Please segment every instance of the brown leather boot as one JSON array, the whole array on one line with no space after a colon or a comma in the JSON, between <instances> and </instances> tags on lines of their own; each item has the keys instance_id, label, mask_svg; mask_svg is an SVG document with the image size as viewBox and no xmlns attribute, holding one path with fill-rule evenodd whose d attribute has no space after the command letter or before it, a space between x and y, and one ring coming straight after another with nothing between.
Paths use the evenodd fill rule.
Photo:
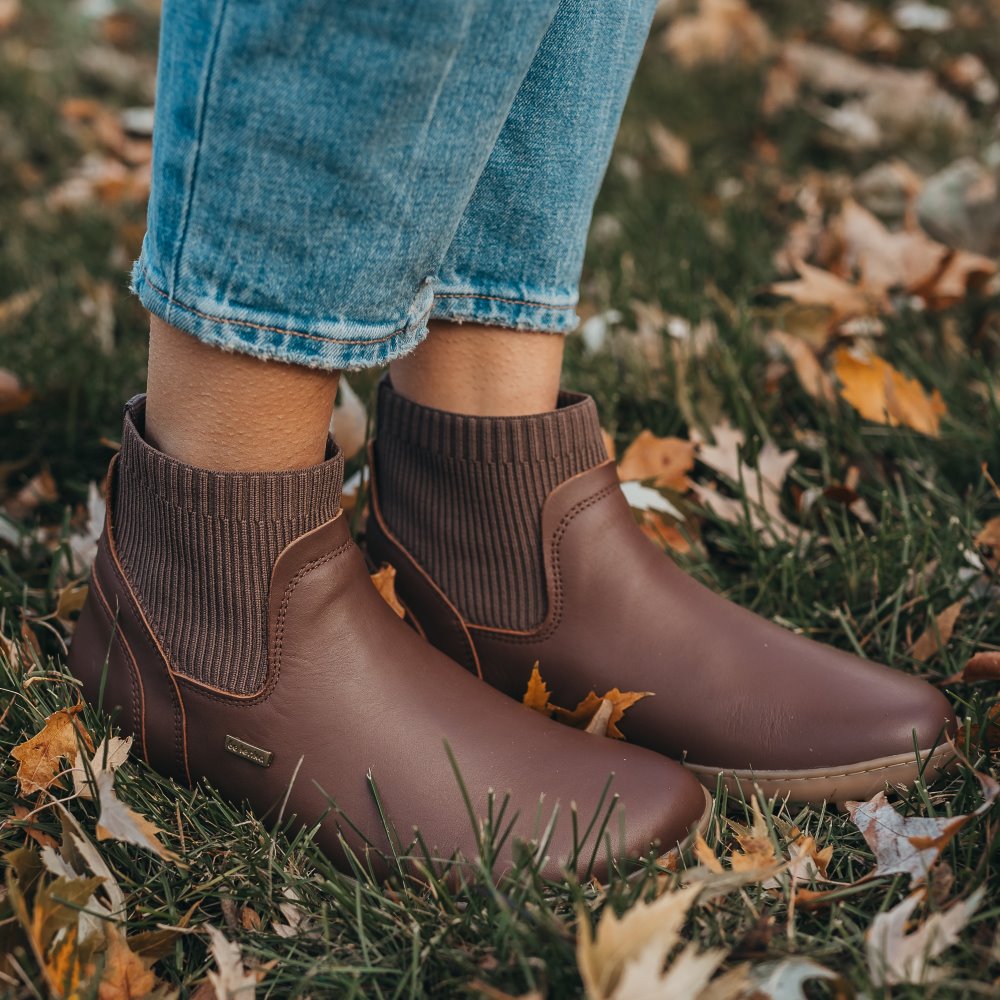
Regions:
<instances>
[{"instance_id":1,"label":"brown leather boot","mask_svg":"<svg viewBox=\"0 0 1000 1000\"><path fill-rule=\"evenodd\" d=\"M379 433L371 455L374 472L367 542L371 558L397 568L397 589L417 628L435 646L512 697L521 698L536 660L557 704L572 706L594 688L654 692L630 709L620 727L630 742L683 761L711 788L721 773L729 789L760 787L764 793L808 801L867 798L889 783L911 784L921 770L929 780L954 756L941 739L954 731L954 714L944 696L922 680L802 638L721 598L689 577L641 534L621 491L614 464L601 458L600 430L592 400L564 395L559 409L533 418L475 418L428 409L403 398L385 382L380 390Z\"/></svg>"},{"instance_id":2,"label":"brown leather boot","mask_svg":"<svg viewBox=\"0 0 1000 1000\"><path fill-rule=\"evenodd\" d=\"M71 647L70 664L88 699L118 713L118 723L150 765L182 782L206 781L269 821L295 814L301 824L319 823L317 842L338 864L347 864L346 846L385 874L390 842L372 785L405 853L416 826L434 858L476 857L478 844L445 745L449 745L478 816L487 816L489 791L511 798L500 826L514 828L495 861L497 874L510 864L514 837L526 841L548 835L546 874L557 877L562 865L603 876L611 858L593 834L574 845L573 807L583 832L594 815L610 810L612 840L624 818L627 840L613 852L621 857L674 848L706 814L704 790L681 767L649 751L567 729L505 698L416 636L377 594L339 506L341 457L313 470L283 474L212 473L175 462L142 440L142 399L126 411L122 451L109 470L108 513L88 597ZM335 514L310 528L329 503Z\"/></svg>"}]
</instances>

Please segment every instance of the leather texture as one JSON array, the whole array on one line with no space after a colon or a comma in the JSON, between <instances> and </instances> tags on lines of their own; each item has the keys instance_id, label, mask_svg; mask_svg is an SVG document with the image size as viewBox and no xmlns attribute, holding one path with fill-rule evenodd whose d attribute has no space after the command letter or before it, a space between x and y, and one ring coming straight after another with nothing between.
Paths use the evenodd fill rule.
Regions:
<instances>
[{"instance_id":1,"label":"leather texture","mask_svg":"<svg viewBox=\"0 0 1000 1000\"><path fill-rule=\"evenodd\" d=\"M802 798L844 798L897 779L912 781L917 772L915 746L926 752L954 730L954 715L946 699L928 683L804 638L725 600L687 575L641 534L621 491L615 466L610 461L564 482L546 498L541 519L548 605L545 620L532 631L497 630L461 620L429 581L382 519L375 483L367 543L372 560L391 563L397 570L397 589L427 638L511 697L521 698L536 660L556 703L573 706L593 688L599 693L611 688L654 693L630 708L620 727L630 742L694 765L709 785L721 773L767 773L770 793ZM898 758L903 770L855 767L857 781L829 782L852 764Z\"/></svg>"},{"instance_id":2,"label":"leather texture","mask_svg":"<svg viewBox=\"0 0 1000 1000\"><path fill-rule=\"evenodd\" d=\"M397 617L376 591L342 514L289 544L271 572L267 626L268 665L264 686L245 696L218 690L178 672L165 653L116 554L111 503L93 574L92 585L70 652L70 669L82 682L87 699L115 712L122 731L135 735L135 746L152 766L186 783L205 779L233 800L246 801L266 823L282 814L305 824L319 823L318 845L342 866L349 863L343 844L362 856L370 844L369 862L380 875L389 871L382 859L390 838L372 790L374 781L397 845L406 851L416 826L435 858L476 857L476 838L444 742L451 748L478 817L487 815L489 788L495 791L497 804L509 793L505 824L513 821L513 833L495 859L497 875L511 863L513 839L532 840L553 824L546 873L555 878L568 862L583 876L596 852L592 873L603 878L611 859L604 842L573 846L573 804L583 831L600 808L612 808L613 857L637 856L657 844L664 853L685 838L704 813L705 799L699 783L675 763L642 748L568 729L504 697L421 639ZM230 736L273 757L267 767L225 749ZM619 843L619 820L627 831L625 844Z\"/></svg>"}]
</instances>

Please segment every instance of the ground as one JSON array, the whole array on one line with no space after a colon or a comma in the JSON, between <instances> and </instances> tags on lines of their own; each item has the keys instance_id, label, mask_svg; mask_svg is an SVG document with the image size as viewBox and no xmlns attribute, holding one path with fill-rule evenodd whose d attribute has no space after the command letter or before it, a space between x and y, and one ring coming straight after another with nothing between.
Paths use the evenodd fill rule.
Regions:
<instances>
[{"instance_id":1,"label":"ground","mask_svg":"<svg viewBox=\"0 0 1000 1000\"><path fill-rule=\"evenodd\" d=\"M0 890L0 991L5 996L187 995L262 996L522 996L633 996L600 948L588 947L585 925L652 905L689 911L682 935L730 976L700 994L705 976L659 984L649 996L799 996L790 957L811 959L837 976L808 982L806 996L988 996L1000 985L998 824L987 803L999 770L997 587L1000 439L996 368L1000 337L997 88L986 67L1000 65L1000 8L985 0L947 5L741 2L662 3L597 208L581 295L585 327L569 340L566 385L595 394L625 477L645 483L631 494L653 543L668 545L687 570L732 599L807 635L941 683L965 721L957 746L963 761L951 777L892 798L878 822L978 815L915 844L891 835L866 841L850 813L759 801L755 833L753 803L720 795L705 843L670 867L649 860L631 880L617 873L609 885L541 882L528 859L498 888L485 874L458 890L411 878L388 885L335 873L302 834L275 832L205 788L181 789L132 760L116 769L116 795L161 832L97 837L114 826L107 808L49 780L73 752L33 788L11 751L42 731L77 744L113 733L113 722L91 711L45 718L78 702L63 656L86 580L101 477L118 438L121 403L144 386L144 314L127 290L127 270L143 233L157 15L154 2L3 0L0 4L0 406L0 846L7 854L7 891ZM912 874L887 874L885 852L900 844L920 853ZM85 926L76 911L112 902L120 890L123 909ZM370 401L377 372L350 379L362 402ZM649 942L632 926L624 969ZM660 951L683 974L669 933ZM704 885L693 903L677 887Z\"/></svg>"}]
</instances>

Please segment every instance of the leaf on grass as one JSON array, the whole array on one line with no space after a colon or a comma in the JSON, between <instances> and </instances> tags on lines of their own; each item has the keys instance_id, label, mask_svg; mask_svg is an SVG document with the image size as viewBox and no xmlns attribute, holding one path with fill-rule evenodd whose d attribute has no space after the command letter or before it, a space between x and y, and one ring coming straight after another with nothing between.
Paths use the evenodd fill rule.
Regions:
<instances>
[{"instance_id":1,"label":"leaf on grass","mask_svg":"<svg viewBox=\"0 0 1000 1000\"><path fill-rule=\"evenodd\" d=\"M93 799L92 781L90 775L97 776L102 773L113 773L127 761L132 745L132 736L124 738L114 737L101 741L91 759L85 764L83 755L77 752L71 774L75 792L80 798Z\"/></svg>"},{"instance_id":2,"label":"leaf on grass","mask_svg":"<svg viewBox=\"0 0 1000 1000\"><path fill-rule=\"evenodd\" d=\"M113 787L114 775L108 771L103 771L95 776L100 806L100 814L96 828L98 841L113 839L133 844L152 851L165 860L175 861L179 858L159 841L158 834L162 831L140 814L131 809L117 798Z\"/></svg>"},{"instance_id":3,"label":"leaf on grass","mask_svg":"<svg viewBox=\"0 0 1000 1000\"><path fill-rule=\"evenodd\" d=\"M947 408L937 388L928 394L918 381L904 376L885 360L875 355L860 355L849 348L840 348L834 356L835 373L840 383L840 393L843 399L856 409L864 419L892 426L905 426L929 436L938 437L941 418L947 413Z\"/></svg>"},{"instance_id":4,"label":"leaf on grass","mask_svg":"<svg viewBox=\"0 0 1000 1000\"><path fill-rule=\"evenodd\" d=\"M88 593L88 585L81 583L75 583L62 588L58 595L55 613L56 617L65 623L70 622L72 615L82 610Z\"/></svg>"},{"instance_id":5,"label":"leaf on grass","mask_svg":"<svg viewBox=\"0 0 1000 1000\"><path fill-rule=\"evenodd\" d=\"M71 708L57 710L46 719L43 729L30 739L12 749L11 754L19 763L17 774L20 794L29 795L45 790L58 783L57 779L63 758L76 759L79 739L88 750L94 749L89 735L76 717L82 709L82 705Z\"/></svg>"},{"instance_id":6,"label":"leaf on grass","mask_svg":"<svg viewBox=\"0 0 1000 1000\"><path fill-rule=\"evenodd\" d=\"M691 487L687 476L694 465L695 446L693 442L675 437L659 437L644 429L627 448L618 467L619 477L624 481L651 481L655 487L670 489L684 494Z\"/></svg>"},{"instance_id":7,"label":"leaf on grass","mask_svg":"<svg viewBox=\"0 0 1000 1000\"><path fill-rule=\"evenodd\" d=\"M12 372L6 369L0 368L0 415L12 413L25 407L32 400L32 392L23 387L18 377Z\"/></svg>"},{"instance_id":8,"label":"leaf on grass","mask_svg":"<svg viewBox=\"0 0 1000 1000\"><path fill-rule=\"evenodd\" d=\"M13 808L13 817L24 822L21 828L27 836L43 847L58 848L58 841L33 823L32 811L15 802Z\"/></svg>"},{"instance_id":9,"label":"leaf on grass","mask_svg":"<svg viewBox=\"0 0 1000 1000\"><path fill-rule=\"evenodd\" d=\"M697 12L677 18L665 33L663 45L682 66L689 67L702 63L741 62L749 65L758 62L771 50L771 36L763 19L748 6L745 0L699 0Z\"/></svg>"},{"instance_id":10,"label":"leaf on grass","mask_svg":"<svg viewBox=\"0 0 1000 1000\"><path fill-rule=\"evenodd\" d=\"M941 650L946 647L952 636L958 619L965 603L963 598L947 607L935 617L930 625L913 644L910 650L910 655L921 662L925 662Z\"/></svg>"},{"instance_id":11,"label":"leaf on grass","mask_svg":"<svg viewBox=\"0 0 1000 1000\"><path fill-rule=\"evenodd\" d=\"M7 500L4 505L4 511L12 520L22 520L36 510L39 505L54 502L58 496L55 480L48 471L42 471L34 476L12 497Z\"/></svg>"},{"instance_id":12,"label":"leaf on grass","mask_svg":"<svg viewBox=\"0 0 1000 1000\"><path fill-rule=\"evenodd\" d=\"M92 565L96 557L98 542L104 526L106 510L106 503L95 482L91 481L88 486L87 519L84 525L70 534L68 543L75 560L75 570L80 573L86 573Z\"/></svg>"},{"instance_id":13,"label":"leaf on grass","mask_svg":"<svg viewBox=\"0 0 1000 1000\"><path fill-rule=\"evenodd\" d=\"M975 772L984 796L984 802L972 813L949 817L904 817L890 806L883 791L864 803L854 802L846 803L850 817L875 855L876 864L875 877L906 873L915 881L925 881L933 864L954 836L971 820L987 811L1000 794L1000 783L980 772Z\"/></svg>"},{"instance_id":14,"label":"leaf on grass","mask_svg":"<svg viewBox=\"0 0 1000 1000\"><path fill-rule=\"evenodd\" d=\"M633 998L659 996L695 999L704 996L710 980L727 955L721 948L701 951L693 943L684 948L665 970L667 959L681 941L681 933L689 911L702 887L694 885L669 892L650 902L638 901L619 918L610 906L606 906L593 933L586 911L579 911L579 933L577 941L577 962L588 1000L629 1000Z\"/></svg>"},{"instance_id":15,"label":"leaf on grass","mask_svg":"<svg viewBox=\"0 0 1000 1000\"><path fill-rule=\"evenodd\" d=\"M926 893L921 890L913 893L891 909L876 916L866 934L866 946L869 970L873 983L880 987L903 983L920 984L940 980L948 974L946 969L930 969L929 963L957 941L961 932L984 898L986 888L980 888L965 900L960 901L945 911L933 914L908 934L906 928L914 911Z\"/></svg>"},{"instance_id":16,"label":"leaf on grass","mask_svg":"<svg viewBox=\"0 0 1000 1000\"><path fill-rule=\"evenodd\" d=\"M527 687L522 700L524 705L550 717L554 709L550 702L550 693L540 673L537 660L533 666Z\"/></svg>"},{"instance_id":17,"label":"leaf on grass","mask_svg":"<svg viewBox=\"0 0 1000 1000\"><path fill-rule=\"evenodd\" d=\"M808 958L793 957L777 961L764 962L752 967L749 973L751 988L750 996L756 1000L806 1000L803 990L804 983L814 979L835 980L839 978L835 972Z\"/></svg>"},{"instance_id":18,"label":"leaf on grass","mask_svg":"<svg viewBox=\"0 0 1000 1000\"><path fill-rule=\"evenodd\" d=\"M973 655L966 664L962 672L960 679L966 683L975 683L1000 680L1000 652L994 651L985 651Z\"/></svg>"},{"instance_id":19,"label":"leaf on grass","mask_svg":"<svg viewBox=\"0 0 1000 1000\"><path fill-rule=\"evenodd\" d=\"M699 447L698 457L701 462L724 477L732 488L742 490L743 498L731 498L700 484L694 484L693 489L700 503L722 520L739 525L748 520L766 546L782 541L790 542L810 537L810 533L787 519L781 509L781 492L788 472L798 457L796 450L781 451L770 440L761 448L756 469L748 465L739 456L745 440L743 433L724 422L712 428L715 444L707 443L694 431L691 437Z\"/></svg>"},{"instance_id":20,"label":"leaf on grass","mask_svg":"<svg viewBox=\"0 0 1000 1000\"><path fill-rule=\"evenodd\" d=\"M229 941L218 929L211 925L205 925L210 939L211 949L217 971L208 973L208 978L215 990L216 1000L253 1000L256 992L256 976L245 969L239 947L234 943Z\"/></svg>"},{"instance_id":21,"label":"leaf on grass","mask_svg":"<svg viewBox=\"0 0 1000 1000\"><path fill-rule=\"evenodd\" d=\"M122 933L114 923L109 922L105 924L106 946L103 968L97 994L98 1000L138 1000L149 997L160 984L151 969L152 960L135 953Z\"/></svg>"},{"instance_id":22,"label":"leaf on grass","mask_svg":"<svg viewBox=\"0 0 1000 1000\"><path fill-rule=\"evenodd\" d=\"M767 340L781 350L790 360L799 383L809 396L823 402L833 402L837 396L832 381L821 365L809 343L802 338L779 330L773 330L767 336Z\"/></svg>"},{"instance_id":23,"label":"leaf on grass","mask_svg":"<svg viewBox=\"0 0 1000 1000\"><path fill-rule=\"evenodd\" d=\"M774 294L790 299L800 305L824 307L830 311L830 326L833 327L852 317L867 315L875 311L876 301L862 289L830 272L798 260L794 265L800 277L796 280L773 283L769 290Z\"/></svg>"},{"instance_id":24,"label":"leaf on grass","mask_svg":"<svg viewBox=\"0 0 1000 1000\"><path fill-rule=\"evenodd\" d=\"M379 594L392 610L401 618L405 618L406 612L395 591L396 568L387 563L381 566L375 573L371 574L371 580Z\"/></svg>"}]
</instances>

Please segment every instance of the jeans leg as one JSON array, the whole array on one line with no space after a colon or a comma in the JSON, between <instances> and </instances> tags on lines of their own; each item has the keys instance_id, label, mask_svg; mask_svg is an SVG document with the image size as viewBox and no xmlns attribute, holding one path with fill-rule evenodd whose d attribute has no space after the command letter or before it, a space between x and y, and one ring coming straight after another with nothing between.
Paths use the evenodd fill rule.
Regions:
<instances>
[{"instance_id":1,"label":"jeans leg","mask_svg":"<svg viewBox=\"0 0 1000 1000\"><path fill-rule=\"evenodd\" d=\"M435 318L533 330L569 332L577 325L578 284L594 201L606 169L624 105L652 19L656 0L562 0L527 74L442 265L432 314Z\"/></svg>"},{"instance_id":2,"label":"jeans leg","mask_svg":"<svg viewBox=\"0 0 1000 1000\"><path fill-rule=\"evenodd\" d=\"M163 14L154 141L153 185L143 252L133 271L133 287L151 313L207 342L254 355L325 368L354 368L380 364L409 350L424 336L432 298L432 282L559 0L417 0L165 0Z\"/></svg>"}]
</instances>

